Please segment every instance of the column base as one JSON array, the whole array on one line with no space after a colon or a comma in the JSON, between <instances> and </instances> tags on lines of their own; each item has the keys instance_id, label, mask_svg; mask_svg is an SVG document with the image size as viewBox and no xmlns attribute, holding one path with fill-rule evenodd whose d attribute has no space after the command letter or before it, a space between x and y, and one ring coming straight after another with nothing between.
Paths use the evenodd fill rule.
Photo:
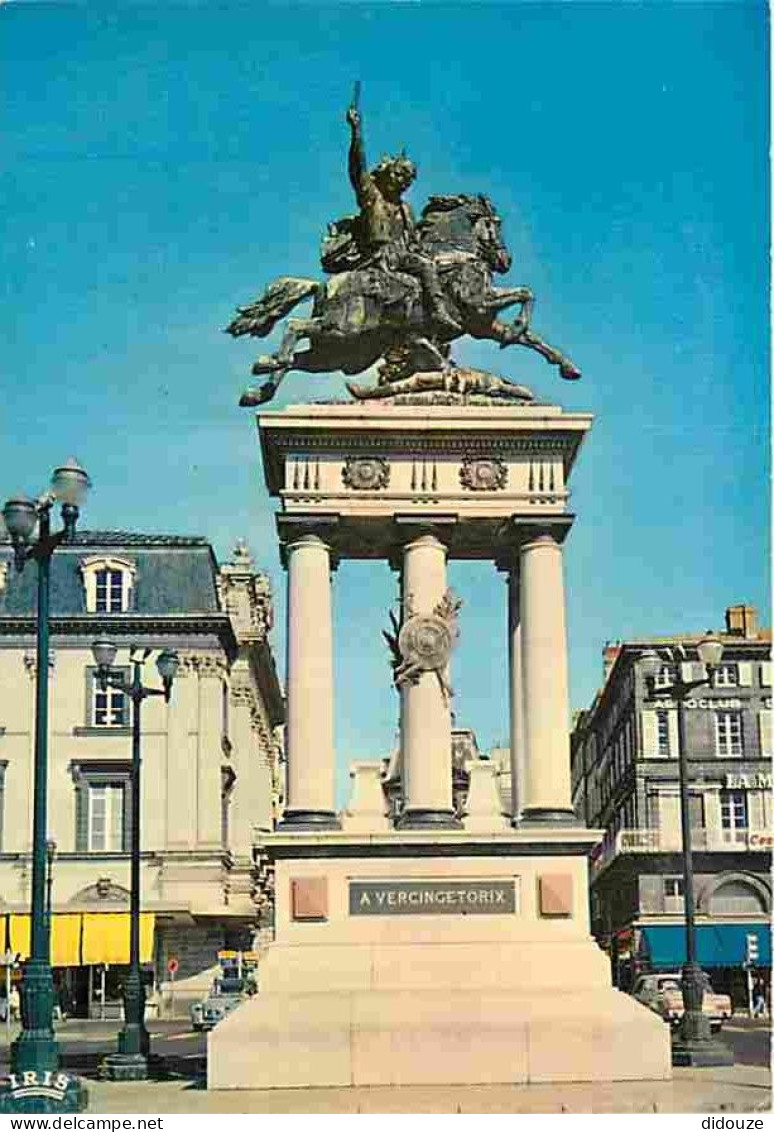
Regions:
<instances>
[{"instance_id":1,"label":"column base","mask_svg":"<svg viewBox=\"0 0 774 1132\"><path fill-rule=\"evenodd\" d=\"M455 829L462 829L462 823L459 817L451 810L412 809L403 812L396 821L395 825L397 829L436 829L440 828Z\"/></svg>"},{"instance_id":2,"label":"column base","mask_svg":"<svg viewBox=\"0 0 774 1132\"><path fill-rule=\"evenodd\" d=\"M297 830L315 830L326 829L337 830L342 827L337 813L333 811L301 810L286 810L276 828L278 832Z\"/></svg>"},{"instance_id":3,"label":"column base","mask_svg":"<svg viewBox=\"0 0 774 1132\"><path fill-rule=\"evenodd\" d=\"M522 811L520 818L512 821L512 825L517 828L536 826L556 825L577 827L583 824L572 809L556 809L537 807L531 807Z\"/></svg>"},{"instance_id":4,"label":"column base","mask_svg":"<svg viewBox=\"0 0 774 1132\"><path fill-rule=\"evenodd\" d=\"M672 1042L672 1065L683 1067L709 1067L730 1066L734 1064L734 1058L732 1050L720 1042L714 1040L704 1041L700 1040L686 1041L676 1036Z\"/></svg>"},{"instance_id":5,"label":"column base","mask_svg":"<svg viewBox=\"0 0 774 1132\"><path fill-rule=\"evenodd\" d=\"M148 1078L148 1060L143 1054L135 1053L128 1054L120 1053L113 1053L103 1059L100 1069L102 1078L114 1081L133 1081L144 1080Z\"/></svg>"}]
</instances>

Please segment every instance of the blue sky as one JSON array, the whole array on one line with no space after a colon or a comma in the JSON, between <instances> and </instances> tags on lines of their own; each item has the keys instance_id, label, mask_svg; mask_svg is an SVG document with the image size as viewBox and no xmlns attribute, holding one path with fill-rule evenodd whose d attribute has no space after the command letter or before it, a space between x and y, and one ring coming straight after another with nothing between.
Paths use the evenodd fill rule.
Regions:
<instances>
[{"instance_id":1,"label":"blue sky","mask_svg":"<svg viewBox=\"0 0 774 1132\"><path fill-rule=\"evenodd\" d=\"M764 3L413 2L269 3L131 2L52 3L9 0L0 6L1 260L0 496L39 490L54 465L76 453L95 480L83 525L206 534L223 557L243 534L274 580L281 608L283 584L250 412L236 406L260 342L234 342L221 333L236 304L252 298L279 274L319 275L318 242L327 221L352 210L343 116L355 78L362 79L366 134L371 160L405 145L419 166L415 208L432 192L485 191L498 206L515 263L505 282L529 284L537 296L534 327L573 356L584 380L566 384L535 355L462 342L456 356L530 385L538 396L597 416L575 472L572 506L579 516L565 551L573 706L587 705L599 681L605 639L720 626L726 604L751 600L768 620L769 132L768 17ZM395 589L388 568L345 563L336 576L338 743L342 762L386 751L392 742L397 706L379 633ZM466 600L455 672L458 721L475 727L485 748L506 736L505 586L491 566L452 566L451 579ZM342 380L288 376L276 404L344 394Z\"/></svg>"}]
</instances>

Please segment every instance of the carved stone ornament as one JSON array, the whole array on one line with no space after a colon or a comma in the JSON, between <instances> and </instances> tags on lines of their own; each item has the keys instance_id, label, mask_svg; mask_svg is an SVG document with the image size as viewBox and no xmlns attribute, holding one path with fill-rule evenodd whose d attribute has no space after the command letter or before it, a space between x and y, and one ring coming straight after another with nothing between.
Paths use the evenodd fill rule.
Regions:
<instances>
[{"instance_id":1,"label":"carved stone ornament","mask_svg":"<svg viewBox=\"0 0 774 1132\"><path fill-rule=\"evenodd\" d=\"M451 590L447 590L443 597L430 614L415 614L411 612L412 603L411 594L407 596L405 606L408 616L399 627L396 618L391 614L393 633L385 632L384 636L391 650L395 686L399 688L405 683L418 683L423 672L435 672L446 701L454 694L446 680L445 673L453 649L459 636L458 613L462 603Z\"/></svg>"},{"instance_id":2,"label":"carved stone ornament","mask_svg":"<svg viewBox=\"0 0 774 1132\"><path fill-rule=\"evenodd\" d=\"M386 459L379 457L347 457L342 472L342 479L345 486L353 490L368 491L382 490L388 486L390 477L390 466Z\"/></svg>"},{"instance_id":3,"label":"carved stone ornament","mask_svg":"<svg viewBox=\"0 0 774 1132\"><path fill-rule=\"evenodd\" d=\"M464 457L459 475L460 481L463 487L471 491L489 491L504 490L507 483L507 467L501 459L494 458Z\"/></svg>"},{"instance_id":4,"label":"carved stone ornament","mask_svg":"<svg viewBox=\"0 0 774 1132\"><path fill-rule=\"evenodd\" d=\"M398 641L402 656L406 664L421 671L435 671L443 668L448 664L454 641L452 628L448 622L433 614L419 614L409 619L403 626Z\"/></svg>"}]
</instances>

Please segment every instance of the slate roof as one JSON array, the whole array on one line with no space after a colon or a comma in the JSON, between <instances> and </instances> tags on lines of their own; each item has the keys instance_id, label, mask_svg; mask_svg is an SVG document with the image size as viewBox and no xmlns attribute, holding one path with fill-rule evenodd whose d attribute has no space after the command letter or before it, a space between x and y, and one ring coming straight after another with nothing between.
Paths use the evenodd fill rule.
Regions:
<instances>
[{"instance_id":1,"label":"slate roof","mask_svg":"<svg viewBox=\"0 0 774 1132\"><path fill-rule=\"evenodd\" d=\"M129 612L143 616L180 616L221 614L215 582L216 562L210 545L205 538L117 531L82 531L77 533L74 543L58 548L51 561L51 616L77 616L86 612L84 587L79 566L82 559L104 552L131 562L137 570ZM0 589L0 616L18 617L33 614L36 602L36 569L30 563L20 574L13 568L11 547L4 541L0 546L0 562L10 562L4 588Z\"/></svg>"}]
</instances>

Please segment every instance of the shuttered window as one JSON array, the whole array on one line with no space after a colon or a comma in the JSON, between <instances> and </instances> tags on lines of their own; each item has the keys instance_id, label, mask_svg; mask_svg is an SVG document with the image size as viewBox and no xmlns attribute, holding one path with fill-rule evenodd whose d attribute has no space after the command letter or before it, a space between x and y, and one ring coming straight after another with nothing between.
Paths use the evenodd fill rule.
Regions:
<instances>
[{"instance_id":1,"label":"shuttered window","mask_svg":"<svg viewBox=\"0 0 774 1132\"><path fill-rule=\"evenodd\" d=\"M643 757L653 759L676 758L679 752L677 714L676 709L658 708L642 712Z\"/></svg>"},{"instance_id":2,"label":"shuttered window","mask_svg":"<svg viewBox=\"0 0 774 1132\"><path fill-rule=\"evenodd\" d=\"M92 852L120 852L124 850L124 783L92 783L88 789L88 849Z\"/></svg>"},{"instance_id":3,"label":"shuttered window","mask_svg":"<svg viewBox=\"0 0 774 1132\"><path fill-rule=\"evenodd\" d=\"M106 769L106 763L93 766L81 766L77 771L75 791L75 848L77 853L128 852L131 823L131 787L128 768L121 764Z\"/></svg>"}]
</instances>

